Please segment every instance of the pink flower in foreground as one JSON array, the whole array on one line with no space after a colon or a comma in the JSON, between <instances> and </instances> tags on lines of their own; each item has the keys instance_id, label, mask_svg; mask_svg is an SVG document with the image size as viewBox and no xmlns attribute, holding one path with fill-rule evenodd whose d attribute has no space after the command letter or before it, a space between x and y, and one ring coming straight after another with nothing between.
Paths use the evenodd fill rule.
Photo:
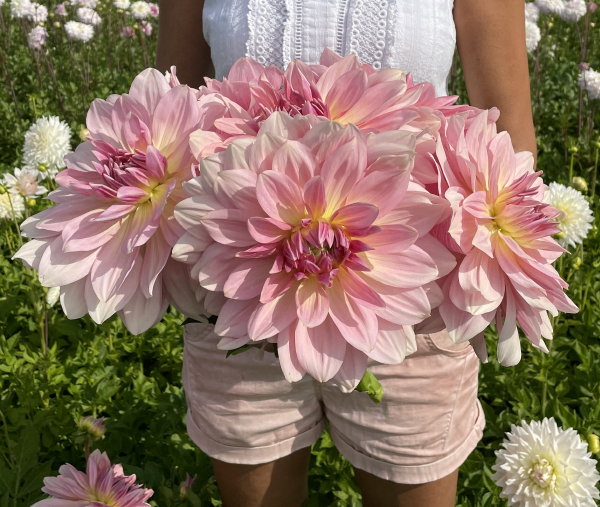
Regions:
<instances>
[{"instance_id":1,"label":"pink flower in foreground","mask_svg":"<svg viewBox=\"0 0 600 507\"><path fill-rule=\"evenodd\" d=\"M559 311L574 313L579 310L563 292L567 285L551 265L564 251L551 236L559 232L556 221L559 211L543 202L545 189L539 172L533 172L533 156L528 152L515 153L507 132L497 133L495 124L489 122L488 112L484 111L465 128L465 118L457 116L448 119L438 142L437 158L442 179L442 193L451 204L453 216L444 229L439 227L440 237L457 255L459 264L444 282L445 299L440 308L440 313L452 338L457 342L473 338L481 358L485 356L482 332L491 323L495 323L499 336L498 357L501 364L513 365L519 362L521 353L517 324L535 347L547 351L541 338L552 339L552 327L547 312L557 315Z\"/></svg>"},{"instance_id":2,"label":"pink flower in foreground","mask_svg":"<svg viewBox=\"0 0 600 507\"><path fill-rule=\"evenodd\" d=\"M146 489L135 483L136 475L125 476L121 465L112 465L106 453L95 450L88 458L85 473L78 470L69 464L62 465L59 470L59 477L45 477L42 491L52 496L36 503L31 507L151 507L146 501L153 495L153 489Z\"/></svg>"},{"instance_id":3,"label":"pink flower in foreground","mask_svg":"<svg viewBox=\"0 0 600 507\"><path fill-rule=\"evenodd\" d=\"M48 195L57 205L31 217L22 224L22 234L32 239L14 255L38 271L41 283L48 287L61 286L61 304L68 318L79 318L88 313L98 324L118 312L130 332L139 333L153 326L163 315L170 302L189 315L200 315L197 300L186 266L170 258L171 248L183 231L173 216L174 205L185 196L181 183L192 177L193 158L189 146L189 134L199 127L200 112L197 105L197 92L184 85L171 87L170 81L155 69L147 69L136 77L128 94L94 101L87 115L88 139L64 159L68 167L55 178L61 188Z\"/></svg>"},{"instance_id":4,"label":"pink flower in foreground","mask_svg":"<svg viewBox=\"0 0 600 507\"><path fill-rule=\"evenodd\" d=\"M440 292L434 281L454 268L454 257L427 232L448 213L447 203L410 181L417 134L399 131L371 134L312 116L292 116L277 111L264 121L256 139L235 140L227 150L202 160L201 175L184 186L191 196L176 207L176 217L186 232L174 247L174 257L193 265L192 273L203 287L220 295L223 304L214 331L223 338L218 346L229 350L251 341L267 340L276 343L283 371L288 381L297 381L307 372L321 382L334 378L344 390L352 390L361 379L369 358L384 363L398 363L415 350L413 325L422 322L440 301Z\"/></svg>"}]
</instances>

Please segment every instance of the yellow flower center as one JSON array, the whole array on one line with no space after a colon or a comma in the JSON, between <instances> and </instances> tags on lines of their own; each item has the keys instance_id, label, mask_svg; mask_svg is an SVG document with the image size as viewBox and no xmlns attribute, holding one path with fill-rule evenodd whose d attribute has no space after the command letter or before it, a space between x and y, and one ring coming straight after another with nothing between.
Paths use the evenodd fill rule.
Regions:
<instances>
[{"instance_id":1,"label":"yellow flower center","mask_svg":"<svg viewBox=\"0 0 600 507\"><path fill-rule=\"evenodd\" d=\"M528 475L532 482L544 489L553 489L556 482L556 476L553 465L545 458L539 458L528 471Z\"/></svg>"}]
</instances>

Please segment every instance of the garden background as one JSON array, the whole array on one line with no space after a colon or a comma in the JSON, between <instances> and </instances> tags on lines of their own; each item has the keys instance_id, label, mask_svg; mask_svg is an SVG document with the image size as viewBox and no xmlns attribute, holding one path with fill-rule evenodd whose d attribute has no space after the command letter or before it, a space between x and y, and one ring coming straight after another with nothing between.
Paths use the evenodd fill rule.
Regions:
<instances>
[{"instance_id":1,"label":"garden background","mask_svg":"<svg viewBox=\"0 0 600 507\"><path fill-rule=\"evenodd\" d=\"M0 225L0 506L23 507L43 497L40 489L45 476L56 475L60 465L68 462L81 469L85 466L84 451L95 447L107 452L113 462L123 463L126 474L135 473L142 484L155 490L153 506L221 505L209 461L191 442L184 427L185 401L181 385L182 316L171 310L157 326L141 335L132 337L116 317L98 327L88 318L68 321L58 305L50 305L33 272L10 258L22 241L17 232L18 222L5 215ZM64 15L54 12L59 2L43 1L50 15L43 22L17 17L9 2L0 1L0 176L22 166L24 132L41 116L57 115L71 126L73 149L82 139L86 112L93 98L126 92L135 74L153 64L157 37L157 18L137 19L131 10L117 8L111 1L99 1L96 10L101 19L88 43L67 37L65 22L76 19L77 1L65 3ZM572 427L593 444L600 429L600 238L597 219L585 242L558 260L558 269L571 286L569 293L582 312L554 319L555 337L546 356L522 340L523 358L517 367L500 367L494 358L493 331L487 336L491 360L481 367L479 393L487 421L484 438L460 470L458 506L492 506L505 504L491 478L494 455L511 423L554 416L562 427ZM577 81L585 62L592 68L600 68L599 13L589 6L586 14L573 23L545 13L537 21L541 37L535 50L530 30L530 62L534 115L538 133L539 167L547 181L569 184L576 175L587 183L586 195L597 218L600 214L597 181L600 146L598 97L581 89ZM325 434L313 448L310 475L310 505L360 506L351 470ZM104 419L106 433L96 440L78 423L85 415ZM450 91L467 100L458 63L450 79ZM43 196L26 201L24 216L49 206ZM38 24L47 30L42 46L27 34ZM50 177L43 185L53 188Z\"/></svg>"}]
</instances>

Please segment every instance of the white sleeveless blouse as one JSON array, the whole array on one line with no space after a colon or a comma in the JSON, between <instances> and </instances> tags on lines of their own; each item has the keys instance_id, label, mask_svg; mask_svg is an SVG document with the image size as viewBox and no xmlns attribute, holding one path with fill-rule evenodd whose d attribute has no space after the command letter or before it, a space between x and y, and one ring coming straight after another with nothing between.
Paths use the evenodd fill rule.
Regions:
<instances>
[{"instance_id":1,"label":"white sleeveless blouse","mask_svg":"<svg viewBox=\"0 0 600 507\"><path fill-rule=\"evenodd\" d=\"M226 75L234 62L242 56L249 56L264 64L285 68L295 57L311 64L318 63L322 49L328 47L343 55L354 53L365 63L370 63L376 69L393 67L412 73L416 82L428 81L434 84L438 95L446 95L446 81L452 62L456 37L452 11L454 0L206 0L203 13L203 35L210 46L217 80Z\"/></svg>"}]
</instances>

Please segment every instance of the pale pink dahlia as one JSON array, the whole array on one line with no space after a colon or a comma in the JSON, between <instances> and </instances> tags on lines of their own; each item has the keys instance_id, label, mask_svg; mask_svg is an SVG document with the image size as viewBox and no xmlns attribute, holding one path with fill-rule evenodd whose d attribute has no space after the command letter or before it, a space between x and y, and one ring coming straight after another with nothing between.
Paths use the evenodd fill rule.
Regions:
<instances>
[{"instance_id":1,"label":"pale pink dahlia","mask_svg":"<svg viewBox=\"0 0 600 507\"><path fill-rule=\"evenodd\" d=\"M512 365L519 362L521 353L517 324L535 347L547 350L541 338L552 339L552 327L547 312L556 315L560 311L573 313L579 310L563 292L567 285L551 265L564 250L551 236L559 231L556 220L559 212L544 202L545 185L533 166L533 158L530 152L515 153L508 133L497 133L495 124L489 122L488 112L484 111L465 128L465 118L459 115L449 118L441 132L436 155L441 177L441 192L452 206L452 217L445 227L438 227L439 238L457 254L458 266L444 281L445 300L440 307L440 313L451 336L457 342L475 338L474 342L479 345L480 358L485 356L482 332L491 323L495 323L499 335L498 358L503 365Z\"/></svg>"},{"instance_id":2,"label":"pale pink dahlia","mask_svg":"<svg viewBox=\"0 0 600 507\"><path fill-rule=\"evenodd\" d=\"M68 463L60 467L58 477L48 477L44 479L43 492L52 496L36 503L31 507L151 507L146 501L153 495L153 490L144 488L140 485L135 483L136 475L124 475L122 466L118 464L112 465L106 453L96 450L88 457L85 474Z\"/></svg>"},{"instance_id":3,"label":"pale pink dahlia","mask_svg":"<svg viewBox=\"0 0 600 507\"><path fill-rule=\"evenodd\" d=\"M292 116L278 111L264 121L256 139L235 140L226 150L202 160L201 175L184 186L191 196L176 207L176 218L187 231L174 248L175 257L192 265L192 273L204 288L214 292L222 302L214 332L224 337L218 346L229 350L251 341L267 340L276 343L283 372L289 381L298 381L306 372L321 382L334 378L344 390L352 390L361 379L369 358L384 363L398 363L415 348L413 326L428 317L442 295L434 281L454 268L454 257L427 232L448 213L447 203L409 181L415 155L416 133L397 131L368 135L355 128L311 116Z\"/></svg>"},{"instance_id":4,"label":"pale pink dahlia","mask_svg":"<svg viewBox=\"0 0 600 507\"><path fill-rule=\"evenodd\" d=\"M467 111L472 115L480 110L467 106L455 106L456 96L436 97L434 86L426 82L415 84L411 76L398 69L375 70L371 65L361 63L355 55L341 56L329 49L324 49L319 65L310 65L295 59L284 72L276 67L265 67L251 58L240 58L233 66L227 78L222 81L206 78L206 86L199 89L203 95L201 100L207 113L204 122L206 132L197 132L192 137L194 143L211 152L221 150L236 137L255 136L262 122L276 111L287 111L290 115L313 114L344 124L352 124L364 131L375 132L403 129L420 133L416 148L417 156L413 178L423 184L436 183L437 177L428 164L421 163L422 158L435 149L434 138L441 125L441 117ZM198 150L200 156L204 156L206 152Z\"/></svg>"},{"instance_id":5,"label":"pale pink dahlia","mask_svg":"<svg viewBox=\"0 0 600 507\"><path fill-rule=\"evenodd\" d=\"M200 315L195 289L184 265L170 258L171 248L184 230L173 218L174 205L186 196L181 184L192 177L193 156L189 147L189 134L198 128L201 114L197 102L197 92L184 85L171 86L171 81L154 69L147 69L136 77L128 94L111 96L108 100L95 100L87 114L88 140L65 158L67 168L55 177L60 187L48 196L56 205L29 218L22 225L22 234L32 239L14 255L38 271L41 283L48 287L61 286L61 304L68 318L79 318L88 313L99 324L117 312L131 332L140 333L159 321L170 302L189 315Z\"/></svg>"}]
</instances>

